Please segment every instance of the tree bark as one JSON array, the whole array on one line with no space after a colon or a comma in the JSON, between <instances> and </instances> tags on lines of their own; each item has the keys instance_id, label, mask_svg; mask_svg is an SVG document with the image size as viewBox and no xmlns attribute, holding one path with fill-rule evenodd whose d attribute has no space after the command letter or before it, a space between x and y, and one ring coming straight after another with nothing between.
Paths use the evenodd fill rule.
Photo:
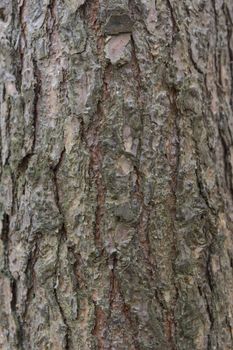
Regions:
<instances>
[{"instance_id":1,"label":"tree bark","mask_svg":"<svg viewBox=\"0 0 233 350\"><path fill-rule=\"evenodd\" d=\"M233 29L233 0L120 0L0 0L0 95L1 115L0 134L1 148L0 171L0 349L65 350L101 349L132 350L229 350L233 348L233 238Z\"/></svg>"}]
</instances>

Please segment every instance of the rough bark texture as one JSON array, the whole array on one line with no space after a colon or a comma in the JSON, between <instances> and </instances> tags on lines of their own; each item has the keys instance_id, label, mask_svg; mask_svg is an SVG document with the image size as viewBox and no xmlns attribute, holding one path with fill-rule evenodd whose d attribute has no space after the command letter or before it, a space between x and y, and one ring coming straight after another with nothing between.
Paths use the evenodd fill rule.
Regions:
<instances>
[{"instance_id":1,"label":"rough bark texture","mask_svg":"<svg viewBox=\"0 0 233 350\"><path fill-rule=\"evenodd\" d=\"M233 348L233 241L232 237L233 201L233 6L232 0L30 0L0 0L0 101L1 107L0 220L0 349L9 350L82 349L225 350Z\"/></svg>"}]
</instances>

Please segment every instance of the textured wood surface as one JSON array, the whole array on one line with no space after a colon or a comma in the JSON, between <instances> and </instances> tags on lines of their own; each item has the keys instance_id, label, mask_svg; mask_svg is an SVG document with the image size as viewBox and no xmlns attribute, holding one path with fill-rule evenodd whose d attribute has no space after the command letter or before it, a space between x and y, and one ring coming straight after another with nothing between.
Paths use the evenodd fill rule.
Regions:
<instances>
[{"instance_id":1,"label":"textured wood surface","mask_svg":"<svg viewBox=\"0 0 233 350\"><path fill-rule=\"evenodd\" d=\"M106 350L231 350L233 346L233 224L233 111L233 0L120 0L0 0L0 140L1 144L0 177L0 349L7 350Z\"/></svg>"}]
</instances>

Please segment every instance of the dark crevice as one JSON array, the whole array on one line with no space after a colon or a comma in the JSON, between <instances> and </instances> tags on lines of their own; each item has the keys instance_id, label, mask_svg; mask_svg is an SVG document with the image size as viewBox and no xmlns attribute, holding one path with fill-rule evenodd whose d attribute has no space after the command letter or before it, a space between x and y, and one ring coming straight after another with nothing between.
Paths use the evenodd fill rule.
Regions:
<instances>
[{"instance_id":1,"label":"dark crevice","mask_svg":"<svg viewBox=\"0 0 233 350\"><path fill-rule=\"evenodd\" d=\"M72 333L67 320L63 309L59 300L58 290L59 288L59 277L60 275L59 270L59 266L60 254L62 242L67 235L64 223L59 231L58 241L57 248L57 252L55 268L54 285L53 289L56 302L59 309L63 324L64 324L66 328L65 335L65 350L67 350L71 349L70 339L72 338Z\"/></svg>"},{"instance_id":2,"label":"dark crevice","mask_svg":"<svg viewBox=\"0 0 233 350\"><path fill-rule=\"evenodd\" d=\"M173 213L172 211L173 217L173 238L172 247L173 251L172 264L173 271L175 277L176 273L175 260L176 260L178 253L177 254L176 229L175 225L177 210L177 193L180 164L181 151L180 148L180 129L179 124L180 112L177 106L177 90L173 86L168 89L168 94L170 101L171 108L171 112L174 118L174 127L175 149L175 164L171 166L172 172L172 176L171 191L174 199L173 208ZM176 350L176 341L175 343L176 335L176 329L177 327L175 319L175 310L177 302L179 296L179 292L177 284L174 278L173 284L175 291L175 295L170 317L170 341L172 349Z\"/></svg>"},{"instance_id":3,"label":"dark crevice","mask_svg":"<svg viewBox=\"0 0 233 350\"><path fill-rule=\"evenodd\" d=\"M105 328L106 322L106 318L105 313L102 308L98 305L97 306L97 302L93 300L94 308L95 319L95 323L93 328L92 331L92 335L94 335L97 341L97 348L98 350L102 350L106 349L105 344L105 339L103 329Z\"/></svg>"},{"instance_id":4,"label":"dark crevice","mask_svg":"<svg viewBox=\"0 0 233 350\"><path fill-rule=\"evenodd\" d=\"M67 320L63 309L59 300L58 290L59 286L59 264L60 254L62 242L67 239L67 233L65 225L64 216L62 209L62 205L60 200L59 189L59 185L58 181L57 174L63 162L65 155L65 146L60 154L57 164L51 169L53 173L54 191L55 202L60 215L62 220L61 226L59 232L57 236L57 252L55 268L54 286L53 290L55 299L59 309L62 321L66 328L65 337L65 350L69 350L71 347L70 340L72 337L72 333Z\"/></svg>"},{"instance_id":5,"label":"dark crevice","mask_svg":"<svg viewBox=\"0 0 233 350\"><path fill-rule=\"evenodd\" d=\"M7 112L5 120L6 130L7 137L10 141L10 130L11 114L11 110L12 106L11 105L11 101L10 97L7 97L6 101L7 107ZM5 160L5 164L9 164L9 162L11 154L11 150L10 143L8 147L8 152L7 156ZM7 143L7 140L6 141Z\"/></svg>"},{"instance_id":6,"label":"dark crevice","mask_svg":"<svg viewBox=\"0 0 233 350\"><path fill-rule=\"evenodd\" d=\"M58 181L57 174L60 168L65 156L65 147L64 147L61 153L58 161L56 165L52 168L53 174L53 178L55 190L54 194L55 198L55 201L59 212L62 216L62 209L60 201L59 192L59 186Z\"/></svg>"},{"instance_id":7,"label":"dark crevice","mask_svg":"<svg viewBox=\"0 0 233 350\"><path fill-rule=\"evenodd\" d=\"M0 8L0 21L1 21L5 22L6 21L5 8Z\"/></svg>"},{"instance_id":8,"label":"dark crevice","mask_svg":"<svg viewBox=\"0 0 233 350\"><path fill-rule=\"evenodd\" d=\"M102 222L105 211L105 195L106 189L102 174L103 150L101 144L101 132L105 115L103 107L103 101L106 101L107 93L106 76L109 72L110 66L107 65L104 54L104 36L98 16L100 8L100 1L98 0L91 1L87 0L79 9L81 17L84 19L84 23L89 38L93 38L95 51L97 56L98 64L102 65L100 76L101 85L96 92L97 96L96 109L89 124L85 125L83 120L81 120L81 131L80 136L86 147L89 153L90 159L88 173L89 171L89 187L94 188L94 192L96 196L95 202L96 204L94 216L95 216L93 227L93 238L95 245L97 255L97 259L106 253L107 254L103 245L102 228ZM95 323L91 332L97 343L98 349L105 349L106 341L103 337L103 333L106 325L106 317L105 313L95 300L93 299L95 319Z\"/></svg>"},{"instance_id":9,"label":"dark crevice","mask_svg":"<svg viewBox=\"0 0 233 350\"><path fill-rule=\"evenodd\" d=\"M231 325L231 321L227 315L226 318L225 317L227 327L228 327L231 340L232 346L233 344L233 330Z\"/></svg>"},{"instance_id":10,"label":"dark crevice","mask_svg":"<svg viewBox=\"0 0 233 350\"><path fill-rule=\"evenodd\" d=\"M126 320L128 321L130 328L131 331L133 335L133 343L135 350L140 350L140 346L138 338L138 328L135 321L133 320L132 313L130 307L125 301L124 295L120 287L119 282L118 283L118 290L122 303L122 310Z\"/></svg>"},{"instance_id":11,"label":"dark crevice","mask_svg":"<svg viewBox=\"0 0 233 350\"><path fill-rule=\"evenodd\" d=\"M105 196L106 188L102 176L102 164L103 152L100 139L101 131L103 123L104 113L102 101L106 100L105 95L107 95L107 87L105 83L107 74L110 66L107 65L104 55L104 39L101 27L101 23L97 19L100 6L99 0L90 2L86 1L81 9L86 20L85 23L87 27L87 31L90 31L90 36L94 34L98 60L103 66L101 73L101 86L98 92L99 96L96 106L96 110L92 121L85 130L83 119L81 122L81 137L84 141L90 154L89 175L90 183L91 188L94 181L96 189L96 203L95 218L93 226L93 234L96 248L100 256L104 251L101 233L101 227L102 219L104 214Z\"/></svg>"},{"instance_id":12,"label":"dark crevice","mask_svg":"<svg viewBox=\"0 0 233 350\"><path fill-rule=\"evenodd\" d=\"M117 294L118 290L117 285L116 275L115 275L117 264L117 252L113 252L109 258L109 265L111 269L110 273L110 277L109 296L109 310L107 320L108 325L112 324L111 323L112 312L113 310L114 304ZM111 344L110 347L111 349Z\"/></svg>"},{"instance_id":13,"label":"dark crevice","mask_svg":"<svg viewBox=\"0 0 233 350\"><path fill-rule=\"evenodd\" d=\"M208 253L206 267L206 277L212 294L214 292L214 288L212 275L211 272L211 255L212 254Z\"/></svg>"},{"instance_id":14,"label":"dark crevice","mask_svg":"<svg viewBox=\"0 0 233 350\"><path fill-rule=\"evenodd\" d=\"M223 10L226 20L227 39L228 53L229 51L229 58L230 62L229 65L231 76L231 91L230 102L232 110L233 110L233 50L231 46L231 41L233 34L233 22L232 22L228 7L225 5L223 6Z\"/></svg>"},{"instance_id":15,"label":"dark crevice","mask_svg":"<svg viewBox=\"0 0 233 350\"><path fill-rule=\"evenodd\" d=\"M175 88L168 88L168 92L170 101L172 115L174 116L174 133L175 137L176 153L176 159L175 166L173 166L173 176L172 191L175 199L175 203L177 202L176 193L178 184L178 180L180 164L180 136L179 117L180 113L178 109L176 101L177 99L177 92ZM176 209L176 204L175 207Z\"/></svg>"},{"instance_id":16,"label":"dark crevice","mask_svg":"<svg viewBox=\"0 0 233 350\"><path fill-rule=\"evenodd\" d=\"M204 293L204 297L206 305L206 309L210 323L210 330L209 328L208 338L207 349L210 350L212 349L212 345L211 340L212 334L214 327L214 318L213 313L208 300L206 293ZM213 298L214 289L213 278L211 272L211 255L208 251L208 254L206 264L206 277L210 290L211 294L211 298Z\"/></svg>"},{"instance_id":17,"label":"dark crevice","mask_svg":"<svg viewBox=\"0 0 233 350\"><path fill-rule=\"evenodd\" d=\"M32 299L34 294L35 284L35 276L34 267L37 261L39 253L38 242L38 237L34 244L34 247L30 248L30 250L25 271L25 274L27 278L27 292L25 305L24 312L22 316L22 320L26 318L28 310L30 306L30 302Z\"/></svg>"},{"instance_id":18,"label":"dark crevice","mask_svg":"<svg viewBox=\"0 0 233 350\"><path fill-rule=\"evenodd\" d=\"M20 28L19 49L19 53L20 65L18 69L17 81L19 82L19 86L21 89L22 85L22 74L24 63L24 44L25 46L27 45L25 29L26 28L26 24L27 23L23 22L23 15L25 3L25 0L23 0L20 5L19 8L19 24Z\"/></svg>"},{"instance_id":19,"label":"dark crevice","mask_svg":"<svg viewBox=\"0 0 233 350\"><path fill-rule=\"evenodd\" d=\"M142 190L141 185L142 181L140 171L136 165L134 168L137 180L136 182L137 192L137 196L141 206L141 213L139 222L137 228L140 243L143 248L143 253L145 261L149 268L152 284L157 285L156 267L151 256L150 251L150 243L149 239L148 230L150 218L150 213L153 208L150 204L148 206L144 204L144 194ZM142 132L139 144L139 150L141 150L142 144L142 138L144 130L144 125L143 114L144 104L143 89L144 91L142 76L141 72L140 65L137 55L137 44L134 37L133 32L131 36L132 50L132 67L134 74L134 78L136 82L137 86L137 96L138 110L140 114L141 122L141 128ZM175 341L174 336L176 327L174 314L174 310L170 312L167 308L163 296L161 292L158 288L155 288L155 297L163 315L164 322L164 326L167 331L167 338L172 350L176 349ZM173 24L176 28L175 31L179 32L179 28L176 25L175 19L173 16L173 12L171 11L172 20ZM132 7L131 11L134 12L134 8L132 3L131 7ZM178 296L177 286L175 286L176 291ZM176 166L178 172L178 163ZM140 160L140 153L138 157ZM174 102L171 103L174 105ZM179 163L179 160L176 161Z\"/></svg>"},{"instance_id":20,"label":"dark crevice","mask_svg":"<svg viewBox=\"0 0 233 350\"><path fill-rule=\"evenodd\" d=\"M62 217L63 222L61 227L59 231L57 241L58 239L57 248L57 253L55 269L54 293L55 298L58 306L63 323L64 324L66 328L65 339L65 349L68 350L70 349L71 330L70 329L68 323L61 305L59 301L58 291L59 283L59 265L60 253L62 242L62 241L67 239L67 233L64 220L64 216L62 212L62 206L60 201L59 190L59 186L57 177L57 173L62 163L65 153L65 148L64 148L60 155L59 159L56 165L52 170L53 170L53 178L55 189L54 196L55 194L55 201L59 212Z\"/></svg>"},{"instance_id":21,"label":"dark crevice","mask_svg":"<svg viewBox=\"0 0 233 350\"><path fill-rule=\"evenodd\" d=\"M38 68L37 63L35 59L33 59L34 79L35 77L34 86L34 92L33 111L33 123L34 135L32 147L32 152L30 153L34 153L34 152L36 145L37 128L38 120L38 103L40 95L41 89L41 83L40 72Z\"/></svg>"},{"instance_id":22,"label":"dark crevice","mask_svg":"<svg viewBox=\"0 0 233 350\"><path fill-rule=\"evenodd\" d=\"M167 0L167 4L170 12L172 23L173 28L173 32L175 32L175 34L179 32L180 31L179 26L177 23L174 13L174 11L170 0Z\"/></svg>"},{"instance_id":23,"label":"dark crevice","mask_svg":"<svg viewBox=\"0 0 233 350\"><path fill-rule=\"evenodd\" d=\"M66 328L65 339L65 350L69 350L71 349L70 345L71 331L68 325L66 318L64 314L64 312L59 301L59 298L57 294L57 288L54 288L54 294L57 305L59 309L63 324L64 324Z\"/></svg>"},{"instance_id":24,"label":"dark crevice","mask_svg":"<svg viewBox=\"0 0 233 350\"><path fill-rule=\"evenodd\" d=\"M109 258L109 264L111 265L110 282L109 300L109 306L110 304L109 313L109 320L111 317L111 313L113 304L115 299L116 293L115 294L116 288L116 279L115 272L117 264L117 254L115 251L114 254L113 252Z\"/></svg>"},{"instance_id":25,"label":"dark crevice","mask_svg":"<svg viewBox=\"0 0 233 350\"><path fill-rule=\"evenodd\" d=\"M101 147L99 141L99 131L101 120L102 113L101 106L100 101L97 107L96 118L95 128L96 126L93 144L89 148L91 158L90 163L89 171L90 179L93 179L95 182L97 194L96 200L97 206L96 204L95 218L93 230L95 243L98 250L100 251L102 250L101 235L101 224L104 213L105 193L105 186L103 182L101 171L102 165L102 152ZM93 129L89 131L93 134Z\"/></svg>"},{"instance_id":26,"label":"dark crevice","mask_svg":"<svg viewBox=\"0 0 233 350\"><path fill-rule=\"evenodd\" d=\"M195 121L193 117L191 118L191 122L193 133L194 146L196 158L196 165L197 165L195 169L196 181L197 186L199 194L206 206L210 211L210 213L214 216L216 215L216 211L214 207L210 205L210 204L207 191L204 186L203 181L201 170L201 159L200 161L201 155L199 149L199 144L194 134L195 124L194 126Z\"/></svg>"},{"instance_id":27,"label":"dark crevice","mask_svg":"<svg viewBox=\"0 0 233 350\"><path fill-rule=\"evenodd\" d=\"M52 38L56 24L56 17L55 10L56 0L50 0L50 1L47 7L48 11L47 12L47 19L51 18L52 19L52 24L49 28L48 26L48 19L47 21L47 31L49 38L48 43L49 41L50 49L52 45ZM50 23L51 21L51 20L49 21Z\"/></svg>"},{"instance_id":28,"label":"dark crevice","mask_svg":"<svg viewBox=\"0 0 233 350\"><path fill-rule=\"evenodd\" d=\"M20 162L18 166L17 177L21 176L20 175L25 173L28 167L30 160L33 155L33 153L29 153L25 155Z\"/></svg>"},{"instance_id":29,"label":"dark crevice","mask_svg":"<svg viewBox=\"0 0 233 350\"><path fill-rule=\"evenodd\" d=\"M136 176L136 189L138 198L140 202L141 210L140 218L137 227L138 236L142 247L144 248L143 251L144 258L148 266L151 275L152 281L156 281L155 272L155 267L150 257L150 246L149 237L147 232L147 228L149 224L149 213L151 209L150 207L146 207L144 203L144 195L141 188L141 177L139 168L135 165L134 169ZM142 135L143 135L144 128L143 115L143 100L142 96L143 88L143 83L141 77L141 71L139 63L137 56L137 46L132 32L131 38L132 40L132 67L134 74L134 78L136 82L137 86L137 97L138 109L140 114ZM155 296L162 310L164 309L164 305L161 297L159 291L155 288ZM139 148L141 151L142 143L142 137L141 135L139 142ZM143 222L146 215L148 218L146 223ZM140 158L140 155L137 156Z\"/></svg>"},{"instance_id":30,"label":"dark crevice","mask_svg":"<svg viewBox=\"0 0 233 350\"><path fill-rule=\"evenodd\" d=\"M218 14L216 9L215 0L211 0L213 10L215 25L216 36L215 51L214 60L215 58L215 73L217 77L219 83L220 79L220 68L219 70L220 65L218 51L218 18ZM218 89L219 91L219 85L220 84L216 83Z\"/></svg>"},{"instance_id":31,"label":"dark crevice","mask_svg":"<svg viewBox=\"0 0 233 350\"><path fill-rule=\"evenodd\" d=\"M230 190L232 201L233 199L233 186L232 177L233 171L230 159L230 154L229 154L231 143L230 145L231 142L227 140L227 138L224 132L225 128L226 128L226 124L224 125L225 127L224 129L218 122L218 127L219 135L222 145L223 149L223 153L224 171L226 187ZM221 112L220 115L220 120L222 121L225 119L224 118Z\"/></svg>"},{"instance_id":32,"label":"dark crevice","mask_svg":"<svg viewBox=\"0 0 233 350\"><path fill-rule=\"evenodd\" d=\"M15 321L16 327L16 339L17 345L19 350L24 350L23 343L24 334L23 329L22 322L21 324L20 318L17 311L17 282L15 278L13 276L10 270L9 261L9 234L10 230L9 227L10 223L10 219L8 214L4 213L3 215L2 226L2 233L1 238L3 243L4 249L4 271L6 275L10 279L11 293L11 303L10 301L12 315Z\"/></svg>"},{"instance_id":33,"label":"dark crevice","mask_svg":"<svg viewBox=\"0 0 233 350\"><path fill-rule=\"evenodd\" d=\"M188 34L189 41L188 50L189 56L193 65L193 66L198 73L202 75L205 73L200 69L200 68L194 58L192 53L191 44L191 40L189 32L187 30Z\"/></svg>"},{"instance_id":34,"label":"dark crevice","mask_svg":"<svg viewBox=\"0 0 233 350\"><path fill-rule=\"evenodd\" d=\"M198 65L198 64L195 60L193 56L191 45L192 41L190 33L189 28L190 27L186 26L186 30L188 42L187 46L189 57L194 68L199 74L204 75L204 73ZM188 17L192 17L190 13L190 10L188 6L185 6L186 14L187 12Z\"/></svg>"},{"instance_id":35,"label":"dark crevice","mask_svg":"<svg viewBox=\"0 0 233 350\"><path fill-rule=\"evenodd\" d=\"M202 181L200 166L199 161L199 157L197 157L197 163L198 165L196 170L195 168L196 180L196 181L200 197L202 198L206 206L210 211L213 215L216 215L216 211L214 207L212 207L209 203L208 197L204 188Z\"/></svg>"}]
</instances>

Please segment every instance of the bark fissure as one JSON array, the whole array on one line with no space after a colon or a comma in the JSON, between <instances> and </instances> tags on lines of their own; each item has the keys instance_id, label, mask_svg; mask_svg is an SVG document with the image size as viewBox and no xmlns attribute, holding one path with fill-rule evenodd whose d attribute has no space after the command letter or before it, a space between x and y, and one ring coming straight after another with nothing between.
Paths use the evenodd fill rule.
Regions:
<instances>
[{"instance_id":1,"label":"bark fissure","mask_svg":"<svg viewBox=\"0 0 233 350\"><path fill-rule=\"evenodd\" d=\"M101 233L101 223L104 213L105 191L105 187L103 182L101 173L102 153L98 138L98 131L100 127L101 123L101 119L100 119L102 115L101 111L101 106L102 105L98 104L97 109L97 125L93 123L94 124L95 132L97 132L97 136L95 134L93 143L90 147L91 160L90 169L90 178L94 178L95 180L97 191L97 195L96 202L97 204L95 213L94 234L95 243L98 250L103 252Z\"/></svg>"},{"instance_id":2,"label":"bark fissure","mask_svg":"<svg viewBox=\"0 0 233 350\"><path fill-rule=\"evenodd\" d=\"M41 88L41 84L42 84L40 76L40 71L39 71L36 59L33 59L34 79L35 79L34 84L34 97L33 106L34 104L33 113L33 130L34 134L32 148L31 154L33 154L35 152L36 144L37 130L38 120L38 105L40 96Z\"/></svg>"},{"instance_id":3,"label":"bark fissure","mask_svg":"<svg viewBox=\"0 0 233 350\"><path fill-rule=\"evenodd\" d=\"M175 16L174 10L172 4L170 0L167 0L167 4L170 12L172 23L174 33L175 31L174 35L175 34L179 33L180 29Z\"/></svg>"},{"instance_id":4,"label":"bark fissure","mask_svg":"<svg viewBox=\"0 0 233 350\"><path fill-rule=\"evenodd\" d=\"M22 321L22 323L24 319L26 319L29 307L30 307L30 303L32 299L35 289L35 273L34 268L37 261L39 255L39 251L38 244L39 239L37 237L37 239L33 245L34 246L31 250L29 254L29 256L27 260L27 264L25 270L25 274L27 277L27 289L25 301L25 305L23 313L21 316Z\"/></svg>"},{"instance_id":5,"label":"bark fissure","mask_svg":"<svg viewBox=\"0 0 233 350\"><path fill-rule=\"evenodd\" d=\"M59 291L59 282L60 274L59 270L60 254L61 246L63 241L67 240L67 234L65 225L64 216L62 209L62 204L59 193L59 186L57 174L61 166L65 156L65 146L60 154L60 156L56 166L52 169L53 173L53 178L55 190L54 193L55 197L55 201L59 212L62 218L61 228L59 230L57 236L57 250L55 268L53 288L54 294L55 299L61 315L62 321L66 328L65 337L65 349L67 350L71 349L70 339L72 339L72 333L68 321L66 317L62 306L59 300L58 289Z\"/></svg>"},{"instance_id":6,"label":"bark fissure","mask_svg":"<svg viewBox=\"0 0 233 350\"><path fill-rule=\"evenodd\" d=\"M58 181L57 174L60 168L65 156L65 147L64 147L61 153L58 161L55 167L52 169L53 173L53 178L55 189L55 201L59 212L63 217L62 211L62 207L59 194L59 186ZM64 216L63 219L64 221Z\"/></svg>"},{"instance_id":7,"label":"bark fissure","mask_svg":"<svg viewBox=\"0 0 233 350\"><path fill-rule=\"evenodd\" d=\"M10 304L14 320L15 320L16 330L16 339L17 345L19 349L23 350L23 327L19 316L17 310L17 281L13 276L10 269L9 262L9 239L10 229L9 227L10 223L10 219L8 214L4 213L2 223L2 232L1 237L4 247L4 271L7 277L9 278L11 291L11 300Z\"/></svg>"},{"instance_id":8,"label":"bark fissure","mask_svg":"<svg viewBox=\"0 0 233 350\"><path fill-rule=\"evenodd\" d=\"M223 11L225 15L226 20L227 34L227 41L229 56L230 61L229 63L229 67L231 75L231 91L230 102L232 110L233 110L233 47L231 43L233 32L232 28L233 26L233 22L230 15L229 10L226 4L224 4L223 7Z\"/></svg>"},{"instance_id":9,"label":"bark fissure","mask_svg":"<svg viewBox=\"0 0 233 350\"><path fill-rule=\"evenodd\" d=\"M60 230L59 238L58 239L57 254L55 267L54 286L53 290L56 303L59 309L63 324L64 324L66 328L65 335L65 350L70 350L71 348L70 341L72 334L67 320L63 309L59 300L58 290L59 286L59 268L60 250L65 230L64 223L62 227Z\"/></svg>"}]
</instances>

